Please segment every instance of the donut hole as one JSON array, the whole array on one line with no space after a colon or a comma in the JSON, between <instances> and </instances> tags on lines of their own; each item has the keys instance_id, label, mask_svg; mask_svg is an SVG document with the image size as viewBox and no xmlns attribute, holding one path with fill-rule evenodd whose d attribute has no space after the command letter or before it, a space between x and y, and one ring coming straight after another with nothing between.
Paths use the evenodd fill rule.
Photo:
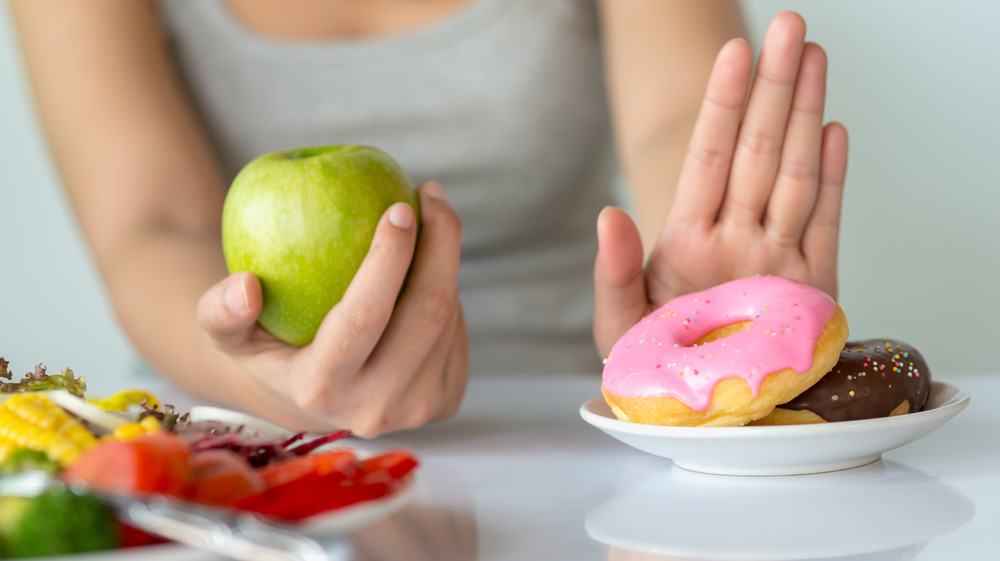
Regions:
<instances>
[{"instance_id":1,"label":"donut hole","mask_svg":"<svg viewBox=\"0 0 1000 561\"><path fill-rule=\"evenodd\" d=\"M737 333L741 331L752 322L750 320L746 320L717 328L711 331L700 338L693 344L696 346L703 345L729 336Z\"/></svg>"}]
</instances>

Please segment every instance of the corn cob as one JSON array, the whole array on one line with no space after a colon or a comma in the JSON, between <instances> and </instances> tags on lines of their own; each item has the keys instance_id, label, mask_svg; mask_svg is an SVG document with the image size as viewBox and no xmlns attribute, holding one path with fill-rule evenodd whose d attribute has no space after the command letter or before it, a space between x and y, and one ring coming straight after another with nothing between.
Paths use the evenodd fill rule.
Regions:
<instances>
[{"instance_id":1,"label":"corn cob","mask_svg":"<svg viewBox=\"0 0 1000 561\"><path fill-rule=\"evenodd\" d=\"M147 434L151 434L160 431L162 427L158 419L152 416L147 416L138 421L125 424L114 430L110 438L117 440L130 440Z\"/></svg>"},{"instance_id":2,"label":"corn cob","mask_svg":"<svg viewBox=\"0 0 1000 561\"><path fill-rule=\"evenodd\" d=\"M69 465L85 450L96 443L96 438L80 423L44 395L32 393L14 393L0 407L0 461L4 460L9 453L18 449L26 448L44 452L49 458L63 466Z\"/></svg>"}]
</instances>

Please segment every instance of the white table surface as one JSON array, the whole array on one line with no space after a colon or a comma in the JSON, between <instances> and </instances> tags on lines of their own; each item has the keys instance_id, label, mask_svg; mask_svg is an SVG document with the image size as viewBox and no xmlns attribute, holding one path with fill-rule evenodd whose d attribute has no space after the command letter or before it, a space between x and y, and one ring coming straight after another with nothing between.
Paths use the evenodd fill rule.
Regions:
<instances>
[{"instance_id":1,"label":"white table surface","mask_svg":"<svg viewBox=\"0 0 1000 561\"><path fill-rule=\"evenodd\" d=\"M1000 399L1000 374L935 376L971 393L971 403L959 415L926 437L884 454L882 460L864 467L823 474L775 477L738 477L699 474L676 468L671 461L634 450L585 423L577 413L581 404L599 393L599 378L573 376L472 379L463 407L456 417L418 430L367 441L352 438L348 444L372 452L401 446L413 450L421 460L414 499L405 509L353 535L356 560L438 560L442 561L557 560L765 560L835 559L857 561L944 561L1000 558L1000 414L993 404ZM113 555L113 559L217 559L191 550L171 546Z\"/></svg>"}]
</instances>

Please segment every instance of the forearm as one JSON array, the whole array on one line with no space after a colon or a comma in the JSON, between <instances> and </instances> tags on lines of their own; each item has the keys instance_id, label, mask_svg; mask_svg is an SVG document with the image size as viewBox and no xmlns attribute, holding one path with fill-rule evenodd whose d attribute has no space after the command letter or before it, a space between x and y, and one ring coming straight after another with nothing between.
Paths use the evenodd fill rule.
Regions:
<instances>
[{"instance_id":1,"label":"forearm","mask_svg":"<svg viewBox=\"0 0 1000 561\"><path fill-rule=\"evenodd\" d=\"M745 35L739 4L731 0L635 0L619 2L609 0L601 3L601 10L609 91L619 157L633 198L645 250L647 255L655 244L673 201L678 178L710 70L717 52L728 39Z\"/></svg>"}]
</instances>

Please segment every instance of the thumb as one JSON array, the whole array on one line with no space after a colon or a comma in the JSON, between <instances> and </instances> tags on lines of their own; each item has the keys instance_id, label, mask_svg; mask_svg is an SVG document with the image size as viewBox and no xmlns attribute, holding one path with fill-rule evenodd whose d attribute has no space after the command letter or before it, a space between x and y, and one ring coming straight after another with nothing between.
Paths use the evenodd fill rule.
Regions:
<instances>
[{"instance_id":1,"label":"thumb","mask_svg":"<svg viewBox=\"0 0 1000 561\"><path fill-rule=\"evenodd\" d=\"M230 275L206 291L199 300L197 308L197 321L203 329L215 342L219 347L229 350L236 348L248 340L255 327L255 323L260 313L262 304L261 287L256 276L248 272L238 272Z\"/></svg>"},{"instance_id":2,"label":"thumb","mask_svg":"<svg viewBox=\"0 0 1000 561\"><path fill-rule=\"evenodd\" d=\"M643 268L643 251L641 237L635 224L623 210L613 207L605 207L598 217L597 230L599 248L595 264L595 299L594 338L601 356L607 356L615 342L646 313L648 306Z\"/></svg>"}]
</instances>

